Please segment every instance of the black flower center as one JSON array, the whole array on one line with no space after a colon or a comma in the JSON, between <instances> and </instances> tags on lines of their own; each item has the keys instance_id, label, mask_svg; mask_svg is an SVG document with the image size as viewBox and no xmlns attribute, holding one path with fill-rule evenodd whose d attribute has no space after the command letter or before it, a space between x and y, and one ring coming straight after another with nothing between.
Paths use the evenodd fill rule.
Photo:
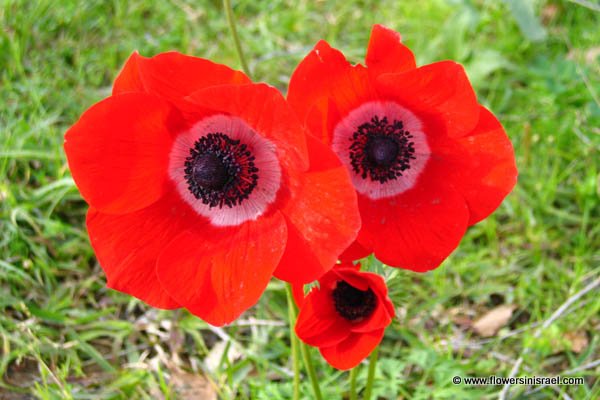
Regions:
<instances>
[{"instance_id":1,"label":"black flower center","mask_svg":"<svg viewBox=\"0 0 600 400\"><path fill-rule=\"evenodd\" d=\"M255 158L247 146L238 140L234 140L222 133L210 133L196 141L190 151L190 155L186 158L184 171L189 191L198 199L211 207L232 207L247 199L256 186L259 176L254 162Z\"/></svg>"},{"instance_id":2,"label":"black flower center","mask_svg":"<svg viewBox=\"0 0 600 400\"><path fill-rule=\"evenodd\" d=\"M227 167L219 157L212 153L206 153L201 155L200 155L194 160L192 168L192 178L198 185L208 189L219 190L225 186L231 178Z\"/></svg>"},{"instance_id":3,"label":"black flower center","mask_svg":"<svg viewBox=\"0 0 600 400\"><path fill-rule=\"evenodd\" d=\"M411 160L416 159L413 137L408 131L404 130L402 121L395 120L389 124L387 117L373 116L370 121L360 125L350 138L350 158L352 169L364 179L368 179L382 183L402 177L404 171L410 169Z\"/></svg>"},{"instance_id":4,"label":"black flower center","mask_svg":"<svg viewBox=\"0 0 600 400\"><path fill-rule=\"evenodd\" d=\"M390 137L378 135L373 135L367 139L367 142L365 148L365 153L368 161L378 166L388 166L393 163L396 159L400 150L397 142Z\"/></svg>"},{"instance_id":5,"label":"black flower center","mask_svg":"<svg viewBox=\"0 0 600 400\"><path fill-rule=\"evenodd\" d=\"M370 288L364 291L356 288L352 286L345 281L338 281L336 287L333 291L333 299L335 308L339 315L348 320L354 322L367 318L373 313L377 304L377 299L374 293Z\"/></svg>"}]
</instances>

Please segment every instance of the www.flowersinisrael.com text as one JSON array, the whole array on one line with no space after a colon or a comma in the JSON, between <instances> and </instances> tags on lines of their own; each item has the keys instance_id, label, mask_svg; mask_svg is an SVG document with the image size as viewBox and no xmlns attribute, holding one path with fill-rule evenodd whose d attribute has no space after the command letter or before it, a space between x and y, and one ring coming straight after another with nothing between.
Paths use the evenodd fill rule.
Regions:
<instances>
[{"instance_id":1,"label":"www.flowersinisrael.com text","mask_svg":"<svg viewBox=\"0 0 600 400\"><path fill-rule=\"evenodd\" d=\"M554 376L550 377L536 376L506 377L492 375L487 377L468 377L454 376L451 381L456 385L462 384L467 385L518 385L584 385L584 377L572 377Z\"/></svg>"}]
</instances>

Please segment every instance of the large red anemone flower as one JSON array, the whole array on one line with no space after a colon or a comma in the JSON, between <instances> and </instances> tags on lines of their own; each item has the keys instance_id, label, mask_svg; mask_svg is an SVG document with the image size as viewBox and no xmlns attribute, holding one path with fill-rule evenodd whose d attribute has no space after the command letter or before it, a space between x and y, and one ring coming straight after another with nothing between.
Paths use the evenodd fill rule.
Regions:
<instances>
[{"instance_id":1,"label":"large red anemone flower","mask_svg":"<svg viewBox=\"0 0 600 400\"><path fill-rule=\"evenodd\" d=\"M384 279L377 274L359 271L361 264L353 265L350 261L337 265L318 280L320 286L313 288L304 299L301 285L294 286L294 296L300 308L295 330L299 338L309 345L318 347L325 360L335 368L344 370L353 368L369 355L382 340L385 329L391 322L395 314L394 307L388 296Z\"/></svg>"},{"instance_id":2,"label":"large red anemone flower","mask_svg":"<svg viewBox=\"0 0 600 400\"><path fill-rule=\"evenodd\" d=\"M515 185L517 176L513 147L501 125L491 112L479 104L462 66L449 60L417 67L412 52L401 43L399 34L380 25L374 25L366 57L366 65L351 65L339 51L320 41L295 70L289 86L288 101L312 133L334 150L348 170L357 193L362 224L357 240L340 258L357 259L373 252L377 258L389 265L421 272L435 268L457 247L467 228L483 219L495 210Z\"/></svg>"},{"instance_id":3,"label":"large red anemone flower","mask_svg":"<svg viewBox=\"0 0 600 400\"><path fill-rule=\"evenodd\" d=\"M273 274L293 283L304 283L316 279L331 268L340 252L353 241L360 226L355 194L346 171L332 151L319 142L306 136L297 118L277 89L264 84L254 84L242 73L206 60L171 52L147 59L134 52L115 82L112 96L92 106L65 135L65 150L73 177L83 197L90 205L87 222L91 242L111 288L130 294L158 308L169 309L184 307L211 324L222 325L233 320L257 301Z\"/></svg>"}]
</instances>

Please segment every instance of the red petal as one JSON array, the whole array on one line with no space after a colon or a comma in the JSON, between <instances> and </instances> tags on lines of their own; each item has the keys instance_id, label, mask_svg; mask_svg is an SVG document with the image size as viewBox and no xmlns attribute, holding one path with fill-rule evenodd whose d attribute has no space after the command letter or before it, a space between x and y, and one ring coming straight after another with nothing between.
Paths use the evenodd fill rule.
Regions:
<instances>
[{"instance_id":1,"label":"red petal","mask_svg":"<svg viewBox=\"0 0 600 400\"><path fill-rule=\"evenodd\" d=\"M105 213L120 214L139 210L157 201L164 193L167 176L168 155L172 140L171 131L176 130L177 116L169 104L154 96L140 93L131 93L108 98L94 105L83 114L78 122L66 132L64 147L73 177L83 197L91 206Z\"/></svg>"},{"instance_id":2,"label":"red petal","mask_svg":"<svg viewBox=\"0 0 600 400\"><path fill-rule=\"evenodd\" d=\"M314 281L319 278L326 272L333 267L332 263L325 266L321 264L310 245L304 238L303 235L290 220L286 218L288 237L284 254L277 268L274 272L274 276L280 279L298 286Z\"/></svg>"},{"instance_id":3,"label":"red petal","mask_svg":"<svg viewBox=\"0 0 600 400\"><path fill-rule=\"evenodd\" d=\"M128 92L145 92L154 94L172 101L177 101L196 91L210 86L228 84L243 84L250 83L250 79L244 74L221 64L217 64L205 59L189 56L175 52L162 53L150 58L143 57L135 51L129 58L115 82L113 88L113 95Z\"/></svg>"},{"instance_id":4,"label":"red petal","mask_svg":"<svg viewBox=\"0 0 600 400\"><path fill-rule=\"evenodd\" d=\"M380 275L369 273L370 274L365 278L369 280L369 284L372 290L378 295L379 299L383 305L387 314L393 319L396 314L395 308L393 304L388 295L388 289L385 280Z\"/></svg>"},{"instance_id":5,"label":"red petal","mask_svg":"<svg viewBox=\"0 0 600 400\"><path fill-rule=\"evenodd\" d=\"M338 264L333 268L336 270L341 268L346 269L351 269L356 271L360 271L361 269L361 263L359 262L358 261L355 265L352 261L346 260L341 260L339 264Z\"/></svg>"},{"instance_id":6,"label":"red petal","mask_svg":"<svg viewBox=\"0 0 600 400\"><path fill-rule=\"evenodd\" d=\"M263 293L284 250L287 234L284 219L278 211L269 216L263 216L255 221L249 221L235 228L217 229L196 229L183 232L169 243L159 257L157 271L160 282L170 295L180 304L212 325L221 325L231 322L247 309L255 304Z\"/></svg>"},{"instance_id":7,"label":"red petal","mask_svg":"<svg viewBox=\"0 0 600 400\"><path fill-rule=\"evenodd\" d=\"M304 303L300 310L295 327L295 331L299 338L311 346L332 346L342 341L350 335L350 323L341 318L336 314L332 314L330 318L321 316L322 310L315 310L315 308L320 308L320 302L316 302L312 295ZM329 301L324 307L331 307L332 300Z\"/></svg>"},{"instance_id":8,"label":"red petal","mask_svg":"<svg viewBox=\"0 0 600 400\"><path fill-rule=\"evenodd\" d=\"M376 257L388 265L422 272L436 268L458 245L465 232L469 217L469 212L463 197L451 187L438 182L428 182L428 176L422 176L415 188L397 197L374 201L359 195L359 205L363 219L363 227L357 239L366 246L372 246Z\"/></svg>"},{"instance_id":9,"label":"red petal","mask_svg":"<svg viewBox=\"0 0 600 400\"><path fill-rule=\"evenodd\" d=\"M311 162L309 172L301 176L302 183L292 196L288 206L283 211L286 217L289 235L288 244L280 265L274 273L277 278L296 284L310 282L317 279L333 267L339 255L354 239L360 227L360 217L357 206L355 190L350 182L346 168L342 166L331 150L310 135L307 140Z\"/></svg>"},{"instance_id":10,"label":"red petal","mask_svg":"<svg viewBox=\"0 0 600 400\"><path fill-rule=\"evenodd\" d=\"M156 263L163 246L189 225L194 218L189 208L174 196L165 196L163 199L144 209L124 215L112 215L104 214L92 208L88 211L87 224L90 240L100 264L107 276L107 286L136 297L155 307L166 309L178 308L179 306L160 285L156 273Z\"/></svg>"},{"instance_id":11,"label":"red petal","mask_svg":"<svg viewBox=\"0 0 600 400\"><path fill-rule=\"evenodd\" d=\"M297 307L301 308L305 300L305 297L304 284L299 284L297 285L292 285L292 294ZM289 238L289 233L288 236Z\"/></svg>"},{"instance_id":12,"label":"red petal","mask_svg":"<svg viewBox=\"0 0 600 400\"><path fill-rule=\"evenodd\" d=\"M375 24L372 29L366 57L366 63L370 74L377 75L384 73L391 73L404 72L416 68L415 58L410 49L402 44L400 34L392 30L381 25Z\"/></svg>"},{"instance_id":13,"label":"red petal","mask_svg":"<svg viewBox=\"0 0 600 400\"><path fill-rule=\"evenodd\" d=\"M332 298L332 291L337 283L338 276L331 271L323 276L319 281L319 285L311 290L304 301L305 303L309 302L313 302L313 312L321 319L333 319L340 318L335 308Z\"/></svg>"},{"instance_id":14,"label":"red petal","mask_svg":"<svg viewBox=\"0 0 600 400\"><path fill-rule=\"evenodd\" d=\"M463 67L459 64L449 61L443 61L423 66L405 73L381 75L378 80L378 90L383 94L405 106L423 118L433 118L442 122L446 129L446 135L453 137L459 137L468 134L476 125L479 119L479 104Z\"/></svg>"},{"instance_id":15,"label":"red petal","mask_svg":"<svg viewBox=\"0 0 600 400\"><path fill-rule=\"evenodd\" d=\"M389 314L385 303L381 302L390 300L381 299L378 295L378 301L379 303L376 307L373 313L366 320L356 323L351 326L351 331L355 333L361 333L372 332L372 331L387 327L391 322L393 318Z\"/></svg>"},{"instance_id":16,"label":"red petal","mask_svg":"<svg viewBox=\"0 0 600 400\"><path fill-rule=\"evenodd\" d=\"M320 348L320 352L327 362L334 367L341 370L347 370L355 367L373 351L381 341L384 335L384 328L370 333L353 333L345 340L334 346Z\"/></svg>"},{"instance_id":17,"label":"red petal","mask_svg":"<svg viewBox=\"0 0 600 400\"><path fill-rule=\"evenodd\" d=\"M291 77L287 96L288 102L303 122L306 120L309 114L323 116L327 116L327 101L328 100L332 77L342 76L352 67L341 52L330 47L328 43L324 41L319 41L314 48L300 63L296 68ZM314 134L318 135L321 131L315 127L308 126ZM313 117L318 124L319 118Z\"/></svg>"},{"instance_id":18,"label":"red petal","mask_svg":"<svg viewBox=\"0 0 600 400\"><path fill-rule=\"evenodd\" d=\"M223 112L241 118L260 134L274 142L282 163L291 165L295 168L305 169L308 163L308 159L305 134L298 120L281 94L273 87L263 84L232 85L211 87L195 92L185 99L197 106Z\"/></svg>"},{"instance_id":19,"label":"red petal","mask_svg":"<svg viewBox=\"0 0 600 400\"><path fill-rule=\"evenodd\" d=\"M481 107L479 123L469 135L458 139L439 150L435 155L444 158L444 164L439 173L444 175L444 179L449 180L465 199L470 211L469 225L477 223L493 212L513 188L516 183L518 172L516 167L513 147L499 121L485 108Z\"/></svg>"},{"instance_id":20,"label":"red petal","mask_svg":"<svg viewBox=\"0 0 600 400\"><path fill-rule=\"evenodd\" d=\"M361 259L366 257L371 254L372 251L366 248L360 244L355 240L339 257L340 260L345 261L352 261Z\"/></svg>"},{"instance_id":21,"label":"red petal","mask_svg":"<svg viewBox=\"0 0 600 400\"><path fill-rule=\"evenodd\" d=\"M141 78L139 68L139 61L148 60L148 59L142 56L137 51L132 53L116 78L113 85L112 94L114 95L132 92L147 92L144 84Z\"/></svg>"},{"instance_id":22,"label":"red petal","mask_svg":"<svg viewBox=\"0 0 600 400\"><path fill-rule=\"evenodd\" d=\"M369 318L359 323L352 326L352 332L368 332L387 327L391 322L395 314L395 310L393 304L388 296L388 290L385 281L381 276L374 273L362 273L364 280L368 282L369 288L376 294L378 303L375 310Z\"/></svg>"},{"instance_id":23,"label":"red petal","mask_svg":"<svg viewBox=\"0 0 600 400\"><path fill-rule=\"evenodd\" d=\"M318 138L311 134L307 134L306 139L309 161L309 168L307 172L313 173L330 170L336 170L340 168L344 168L340 160L330 147L322 143ZM351 186L349 175L347 181Z\"/></svg>"},{"instance_id":24,"label":"red petal","mask_svg":"<svg viewBox=\"0 0 600 400\"><path fill-rule=\"evenodd\" d=\"M287 97L291 106L310 131L325 143L329 143L331 132L327 124L336 124L331 115L330 105L334 105L336 109L336 116L342 117L363 102L377 97L370 84L367 69L360 65L352 66L338 50L334 49L325 41L320 41L310 53L303 59L294 72L291 78Z\"/></svg>"},{"instance_id":25,"label":"red petal","mask_svg":"<svg viewBox=\"0 0 600 400\"><path fill-rule=\"evenodd\" d=\"M368 273L361 272L353 267L351 268L347 268L337 266L332 272L337 275L337 279L345 281L350 285L359 290L364 291L369 290L369 280L365 278Z\"/></svg>"}]
</instances>

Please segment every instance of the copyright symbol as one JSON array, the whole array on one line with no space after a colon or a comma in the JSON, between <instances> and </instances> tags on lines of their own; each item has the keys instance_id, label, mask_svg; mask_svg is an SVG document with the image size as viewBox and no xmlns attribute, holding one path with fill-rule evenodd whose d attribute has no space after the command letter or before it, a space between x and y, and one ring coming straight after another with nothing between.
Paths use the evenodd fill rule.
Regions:
<instances>
[{"instance_id":1,"label":"copyright symbol","mask_svg":"<svg viewBox=\"0 0 600 400\"><path fill-rule=\"evenodd\" d=\"M454 376L452 379L453 384L457 385L461 383L462 379L458 376Z\"/></svg>"}]
</instances>

